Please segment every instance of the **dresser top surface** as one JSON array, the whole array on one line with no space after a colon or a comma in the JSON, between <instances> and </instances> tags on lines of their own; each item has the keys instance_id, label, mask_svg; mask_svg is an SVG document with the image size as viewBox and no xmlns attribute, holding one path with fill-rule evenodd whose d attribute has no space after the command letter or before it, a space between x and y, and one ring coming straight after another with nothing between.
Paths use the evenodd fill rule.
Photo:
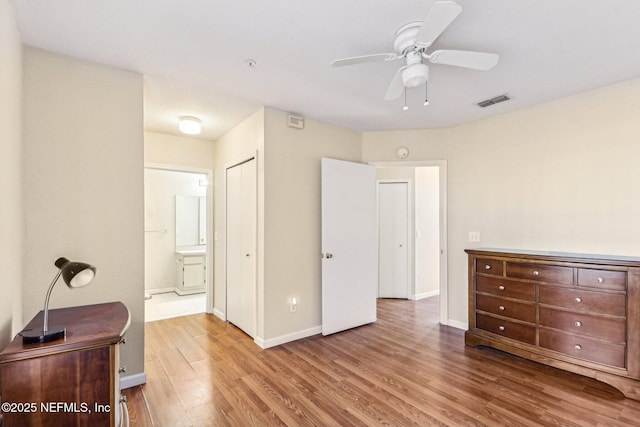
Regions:
<instances>
[{"instance_id":1,"label":"dresser top surface","mask_svg":"<svg viewBox=\"0 0 640 427\"><path fill-rule=\"evenodd\" d=\"M599 254L590 254L566 252L531 250L503 248L476 248L472 249L464 249L467 254L507 257L523 257L535 259L551 259L559 261L604 264L611 264L631 266L640 266L640 257Z\"/></svg>"},{"instance_id":2,"label":"dresser top surface","mask_svg":"<svg viewBox=\"0 0 640 427\"><path fill-rule=\"evenodd\" d=\"M42 356L118 343L130 325L130 314L128 308L120 301L100 304L54 309L49 310L49 326L62 326L66 328L66 337L45 343L23 344L22 337L18 334L13 340L0 354L0 363ZM44 311L40 311L23 329L42 328Z\"/></svg>"}]
</instances>

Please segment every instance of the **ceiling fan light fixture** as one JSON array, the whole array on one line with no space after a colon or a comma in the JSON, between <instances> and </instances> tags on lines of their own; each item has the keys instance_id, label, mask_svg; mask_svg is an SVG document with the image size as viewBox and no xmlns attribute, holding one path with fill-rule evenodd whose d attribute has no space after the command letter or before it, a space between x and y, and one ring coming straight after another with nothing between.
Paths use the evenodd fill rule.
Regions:
<instances>
[{"instance_id":1,"label":"ceiling fan light fixture","mask_svg":"<svg viewBox=\"0 0 640 427\"><path fill-rule=\"evenodd\" d=\"M201 133L201 119L191 116L181 116L179 119L179 129L182 133L190 135L197 135Z\"/></svg>"},{"instance_id":2,"label":"ceiling fan light fixture","mask_svg":"<svg viewBox=\"0 0 640 427\"><path fill-rule=\"evenodd\" d=\"M425 64L420 63L408 65L402 73L403 83L405 87L416 87L426 83L428 79L429 69Z\"/></svg>"}]
</instances>

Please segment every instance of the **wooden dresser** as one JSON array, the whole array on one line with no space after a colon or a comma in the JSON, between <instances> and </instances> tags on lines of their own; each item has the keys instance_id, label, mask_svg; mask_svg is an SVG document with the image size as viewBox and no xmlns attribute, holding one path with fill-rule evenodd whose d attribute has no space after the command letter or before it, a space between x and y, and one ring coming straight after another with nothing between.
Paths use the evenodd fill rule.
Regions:
<instances>
[{"instance_id":1,"label":"wooden dresser","mask_svg":"<svg viewBox=\"0 0 640 427\"><path fill-rule=\"evenodd\" d=\"M640 400L640 258L499 249L468 249L469 293L469 329L464 336L466 344L472 346L485 345L545 364L594 378L614 386L629 398Z\"/></svg>"},{"instance_id":2,"label":"wooden dresser","mask_svg":"<svg viewBox=\"0 0 640 427\"><path fill-rule=\"evenodd\" d=\"M49 325L66 326L67 332L66 338L44 343L24 345L19 334L0 354L0 374L3 422L1 427L24 426L114 426L120 421L119 348L130 322L130 315L126 306L119 302L49 310ZM40 312L24 329L42 326L44 312Z\"/></svg>"}]
</instances>

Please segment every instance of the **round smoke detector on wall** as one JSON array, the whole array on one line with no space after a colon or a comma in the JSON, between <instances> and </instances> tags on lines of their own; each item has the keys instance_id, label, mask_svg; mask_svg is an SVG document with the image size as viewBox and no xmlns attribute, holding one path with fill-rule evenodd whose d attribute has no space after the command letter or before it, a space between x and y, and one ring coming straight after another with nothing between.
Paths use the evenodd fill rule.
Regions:
<instances>
[{"instance_id":1,"label":"round smoke detector on wall","mask_svg":"<svg viewBox=\"0 0 640 427\"><path fill-rule=\"evenodd\" d=\"M400 159L404 159L409 156L409 152L408 148L404 147L399 147L396 151L396 156Z\"/></svg>"}]
</instances>

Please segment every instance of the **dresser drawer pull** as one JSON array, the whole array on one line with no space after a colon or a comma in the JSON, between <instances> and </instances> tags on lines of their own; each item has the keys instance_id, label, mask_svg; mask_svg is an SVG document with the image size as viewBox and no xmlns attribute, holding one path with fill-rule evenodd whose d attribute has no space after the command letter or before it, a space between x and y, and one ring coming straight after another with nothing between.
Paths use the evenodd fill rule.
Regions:
<instances>
[{"instance_id":1,"label":"dresser drawer pull","mask_svg":"<svg viewBox=\"0 0 640 427\"><path fill-rule=\"evenodd\" d=\"M604 283L604 278L600 277L598 277L597 280L598 283Z\"/></svg>"},{"instance_id":2,"label":"dresser drawer pull","mask_svg":"<svg viewBox=\"0 0 640 427\"><path fill-rule=\"evenodd\" d=\"M505 290L505 287L501 285L497 288L501 291Z\"/></svg>"},{"instance_id":3,"label":"dresser drawer pull","mask_svg":"<svg viewBox=\"0 0 640 427\"><path fill-rule=\"evenodd\" d=\"M499 330L502 331L506 330L505 329L505 327L501 325L500 327L499 325Z\"/></svg>"},{"instance_id":4,"label":"dresser drawer pull","mask_svg":"<svg viewBox=\"0 0 640 427\"><path fill-rule=\"evenodd\" d=\"M492 269L491 268L491 265L485 265L485 269L488 270Z\"/></svg>"},{"instance_id":5,"label":"dresser drawer pull","mask_svg":"<svg viewBox=\"0 0 640 427\"><path fill-rule=\"evenodd\" d=\"M576 321L575 324L576 327L580 327L582 326L582 322L580 321Z\"/></svg>"},{"instance_id":6,"label":"dresser drawer pull","mask_svg":"<svg viewBox=\"0 0 640 427\"><path fill-rule=\"evenodd\" d=\"M579 345L576 345L574 346L575 350L581 350L582 348L582 346L578 344Z\"/></svg>"},{"instance_id":7,"label":"dresser drawer pull","mask_svg":"<svg viewBox=\"0 0 640 427\"><path fill-rule=\"evenodd\" d=\"M580 303L582 302L582 299L580 297L576 297L575 300L575 302Z\"/></svg>"},{"instance_id":8,"label":"dresser drawer pull","mask_svg":"<svg viewBox=\"0 0 640 427\"><path fill-rule=\"evenodd\" d=\"M499 306L499 310L504 311L505 309L505 307L503 306Z\"/></svg>"},{"instance_id":9,"label":"dresser drawer pull","mask_svg":"<svg viewBox=\"0 0 640 427\"><path fill-rule=\"evenodd\" d=\"M540 274L539 271L533 271L533 274L534 276L538 276Z\"/></svg>"}]
</instances>

